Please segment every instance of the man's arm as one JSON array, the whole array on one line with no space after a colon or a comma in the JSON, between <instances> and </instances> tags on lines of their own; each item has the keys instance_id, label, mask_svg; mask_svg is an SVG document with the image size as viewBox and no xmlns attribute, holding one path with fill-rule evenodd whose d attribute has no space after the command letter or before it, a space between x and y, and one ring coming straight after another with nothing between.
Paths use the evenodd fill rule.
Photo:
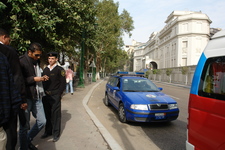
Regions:
<instances>
[{"instance_id":1,"label":"man's arm","mask_svg":"<svg viewBox=\"0 0 225 150\"><path fill-rule=\"evenodd\" d=\"M65 70L64 69L60 67L60 76L59 74L60 78L60 89L59 90L60 94L62 94L66 87L66 81L65 74Z\"/></svg>"}]
</instances>

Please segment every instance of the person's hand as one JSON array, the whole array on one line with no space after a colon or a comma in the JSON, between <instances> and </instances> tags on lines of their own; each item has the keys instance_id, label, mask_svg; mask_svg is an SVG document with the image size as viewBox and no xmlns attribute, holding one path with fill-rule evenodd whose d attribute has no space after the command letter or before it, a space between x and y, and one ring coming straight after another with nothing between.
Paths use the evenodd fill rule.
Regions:
<instances>
[{"instance_id":1,"label":"person's hand","mask_svg":"<svg viewBox=\"0 0 225 150\"><path fill-rule=\"evenodd\" d=\"M44 78L44 82L45 81L49 80L49 77L46 75L42 76Z\"/></svg>"},{"instance_id":2,"label":"person's hand","mask_svg":"<svg viewBox=\"0 0 225 150\"><path fill-rule=\"evenodd\" d=\"M22 103L20 107L21 109L26 110L28 106L27 103Z\"/></svg>"},{"instance_id":3,"label":"person's hand","mask_svg":"<svg viewBox=\"0 0 225 150\"><path fill-rule=\"evenodd\" d=\"M45 75L41 77L34 77L34 81L38 82L45 81L49 80L49 77L46 75Z\"/></svg>"}]
</instances>

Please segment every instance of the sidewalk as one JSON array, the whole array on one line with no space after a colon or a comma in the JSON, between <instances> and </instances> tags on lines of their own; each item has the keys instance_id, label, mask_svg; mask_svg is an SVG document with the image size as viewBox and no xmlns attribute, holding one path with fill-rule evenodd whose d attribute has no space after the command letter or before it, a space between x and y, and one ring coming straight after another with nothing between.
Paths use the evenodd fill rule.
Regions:
<instances>
[{"instance_id":1,"label":"sidewalk","mask_svg":"<svg viewBox=\"0 0 225 150\"><path fill-rule=\"evenodd\" d=\"M170 85L180 87L186 88L190 89L191 87L191 85L178 84L174 83L164 82L153 80L151 80L152 82L157 83L161 83Z\"/></svg>"},{"instance_id":2,"label":"sidewalk","mask_svg":"<svg viewBox=\"0 0 225 150\"><path fill-rule=\"evenodd\" d=\"M44 133L44 129L35 137L32 143L40 150L98 150L112 150L115 144L117 147L117 143L114 143L114 139L104 131L104 127L101 127L101 123L99 124L94 115L90 116L91 112L87 112L91 110L86 105L92 92L97 85L103 80L99 80L88 85L85 85L85 88L76 88L73 95L69 94L65 94L62 99L62 111L61 132L61 136L58 142L52 142L52 137L44 139L39 138ZM31 116L31 124L35 123L34 122L33 116ZM112 142L110 146L106 140ZM102 133L106 135L103 138ZM104 132L100 132L100 130L103 131ZM19 144L19 138L18 141ZM97 127L96 125L97 122Z\"/></svg>"}]
</instances>

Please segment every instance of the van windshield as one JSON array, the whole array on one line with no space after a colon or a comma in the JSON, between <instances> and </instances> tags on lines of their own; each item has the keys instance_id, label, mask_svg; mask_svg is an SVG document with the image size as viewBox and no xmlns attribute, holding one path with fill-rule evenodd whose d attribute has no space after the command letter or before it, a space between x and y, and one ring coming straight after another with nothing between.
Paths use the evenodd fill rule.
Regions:
<instances>
[{"instance_id":1,"label":"van windshield","mask_svg":"<svg viewBox=\"0 0 225 150\"><path fill-rule=\"evenodd\" d=\"M201 96L213 98L218 99L225 100L225 56L222 57L210 58L206 61L201 78L201 83L199 87L199 95Z\"/></svg>"}]
</instances>

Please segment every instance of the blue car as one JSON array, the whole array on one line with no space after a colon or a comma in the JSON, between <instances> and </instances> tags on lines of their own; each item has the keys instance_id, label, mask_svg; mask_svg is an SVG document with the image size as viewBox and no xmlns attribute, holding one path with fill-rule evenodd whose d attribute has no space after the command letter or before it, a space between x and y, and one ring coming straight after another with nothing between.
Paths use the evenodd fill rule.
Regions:
<instances>
[{"instance_id":1,"label":"blue car","mask_svg":"<svg viewBox=\"0 0 225 150\"><path fill-rule=\"evenodd\" d=\"M109 79L106 85L104 104L107 106L111 105L118 110L119 120L124 123L128 121L141 122L167 122L178 119L179 111L178 106L176 101L167 95L161 92L163 88L159 88L153 83L149 80L143 77L144 74L140 73L119 72L115 75L112 75Z\"/></svg>"}]
</instances>

